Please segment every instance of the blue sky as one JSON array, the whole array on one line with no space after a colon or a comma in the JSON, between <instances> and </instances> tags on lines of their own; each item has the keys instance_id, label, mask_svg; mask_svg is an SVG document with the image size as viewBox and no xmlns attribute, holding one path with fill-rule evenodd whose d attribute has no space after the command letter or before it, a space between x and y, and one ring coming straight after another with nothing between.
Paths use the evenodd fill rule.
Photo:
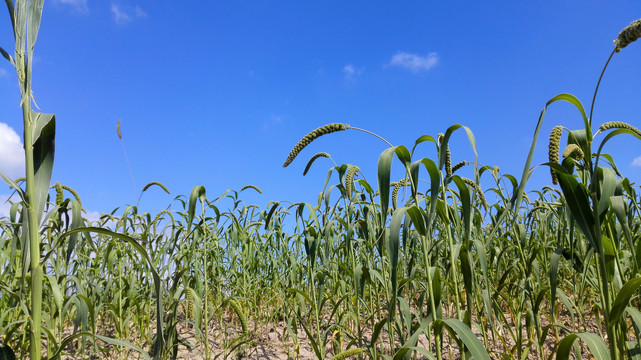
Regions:
<instances>
[{"instance_id":1,"label":"blue sky","mask_svg":"<svg viewBox=\"0 0 641 360\"><path fill-rule=\"evenodd\" d=\"M576 95L588 108L598 76L620 30L641 15L639 1L447 1L322 1L139 1L47 0L35 54L33 90L40 111L57 114L56 158L53 179L72 187L81 195L86 210L106 212L137 201L137 191L150 181L161 181L173 192L168 196L156 188L143 196L140 210L153 212L166 207L176 195L188 194L195 185L204 185L210 198L251 183L262 189L264 194L243 193L245 201L263 206L270 200L315 203L332 162L320 158L305 177L301 176L308 159L318 151L329 152L336 162L359 165L368 181L375 187L377 158L387 145L374 137L355 131L338 133L315 140L288 169L281 166L294 144L308 132L326 123L341 122L378 133L394 144L410 147L421 134L436 135L455 123L469 126L476 136L480 164L498 166L502 172L520 177L539 114L546 101L563 91ZM634 43L614 57L602 83L594 115L594 124L617 120L641 127L641 44ZM19 92L12 66L5 60L0 66L0 171L16 177L22 172L17 134L22 134ZM638 181L641 176L641 145L631 137L618 137L607 146L624 175ZM554 104L547 113L534 163L545 163L549 129L558 124L574 129L583 126L577 111L568 104ZM456 132L451 141L453 161L474 160L464 132ZM1 11L0 46L13 52L13 40L8 15ZM134 188L115 128L121 118L123 140L136 183ZM540 168L533 175L532 188L550 185L547 168ZM416 156L435 158L434 146L424 144ZM10 189L0 189L0 200L6 199ZM481 183L492 186L489 176Z\"/></svg>"}]
</instances>

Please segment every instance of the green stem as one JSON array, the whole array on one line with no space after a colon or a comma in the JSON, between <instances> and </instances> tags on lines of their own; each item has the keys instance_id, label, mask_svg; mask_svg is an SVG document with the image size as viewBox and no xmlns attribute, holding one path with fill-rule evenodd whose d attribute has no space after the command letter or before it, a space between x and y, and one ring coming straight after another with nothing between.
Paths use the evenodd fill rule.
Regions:
<instances>
[{"instance_id":1,"label":"green stem","mask_svg":"<svg viewBox=\"0 0 641 360\"><path fill-rule=\"evenodd\" d=\"M33 360L40 360L41 345L40 342L41 332L42 310L42 279L43 271L40 262L40 240L38 229L38 220L36 194L34 149L32 131L33 126L31 117L30 98L30 80L27 75L30 72L24 70L29 68L26 60L17 64L24 66L19 73L24 76L21 82L22 107L24 127L25 168L26 186L26 203L30 257L31 285L32 313L31 317L30 350L30 358Z\"/></svg>"},{"instance_id":2,"label":"green stem","mask_svg":"<svg viewBox=\"0 0 641 360\"><path fill-rule=\"evenodd\" d=\"M604 75L605 71L608 66L609 63L613 56L616 52L616 48L615 50L613 50L608 59L606 62L605 66L603 68L597 83L593 96L590 110L589 119L589 124L591 127L592 123L593 109L594 109L595 101L599 87L601 81Z\"/></svg>"}]
</instances>

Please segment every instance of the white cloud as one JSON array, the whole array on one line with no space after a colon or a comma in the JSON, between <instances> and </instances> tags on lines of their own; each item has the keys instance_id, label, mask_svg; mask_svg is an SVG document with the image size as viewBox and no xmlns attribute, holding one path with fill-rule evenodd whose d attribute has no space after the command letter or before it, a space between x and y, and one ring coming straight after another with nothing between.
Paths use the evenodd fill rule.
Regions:
<instances>
[{"instance_id":1,"label":"white cloud","mask_svg":"<svg viewBox=\"0 0 641 360\"><path fill-rule=\"evenodd\" d=\"M436 66L439 60L437 53L433 52L430 53L426 56L422 57L418 55L404 52L397 52L391 59L389 65L394 66L405 68L413 72L414 73L418 73L423 71L427 71Z\"/></svg>"},{"instance_id":2,"label":"white cloud","mask_svg":"<svg viewBox=\"0 0 641 360\"><path fill-rule=\"evenodd\" d=\"M20 137L11 127L4 123L0 122L0 172L13 179L20 177L24 175L24 149Z\"/></svg>"},{"instance_id":3,"label":"white cloud","mask_svg":"<svg viewBox=\"0 0 641 360\"><path fill-rule=\"evenodd\" d=\"M122 8L118 5L112 2L111 7L111 12L113 16L115 22L119 25L123 25L127 24L131 22L136 18L143 18L147 17L147 13L139 6L135 6L135 7L132 11L128 11Z\"/></svg>"},{"instance_id":4,"label":"white cloud","mask_svg":"<svg viewBox=\"0 0 641 360\"><path fill-rule=\"evenodd\" d=\"M89 11L87 4L87 0L57 0L54 2L61 4L66 5L71 7L73 11L82 14L87 14Z\"/></svg>"},{"instance_id":5,"label":"white cloud","mask_svg":"<svg viewBox=\"0 0 641 360\"><path fill-rule=\"evenodd\" d=\"M2 77L6 75L7 75L7 74L6 70L0 68L0 77Z\"/></svg>"},{"instance_id":6,"label":"white cloud","mask_svg":"<svg viewBox=\"0 0 641 360\"><path fill-rule=\"evenodd\" d=\"M346 79L350 79L356 76L362 75L363 69L354 67L352 64L348 64L343 67L343 73Z\"/></svg>"},{"instance_id":7,"label":"white cloud","mask_svg":"<svg viewBox=\"0 0 641 360\"><path fill-rule=\"evenodd\" d=\"M121 8L117 5L112 3L111 6L111 11L113 15L115 22L119 25L123 25L132 21L132 17L127 13L120 9Z\"/></svg>"},{"instance_id":8,"label":"white cloud","mask_svg":"<svg viewBox=\"0 0 641 360\"><path fill-rule=\"evenodd\" d=\"M631 166L634 166L641 167L641 156L640 156L638 157L637 157L632 161Z\"/></svg>"}]
</instances>

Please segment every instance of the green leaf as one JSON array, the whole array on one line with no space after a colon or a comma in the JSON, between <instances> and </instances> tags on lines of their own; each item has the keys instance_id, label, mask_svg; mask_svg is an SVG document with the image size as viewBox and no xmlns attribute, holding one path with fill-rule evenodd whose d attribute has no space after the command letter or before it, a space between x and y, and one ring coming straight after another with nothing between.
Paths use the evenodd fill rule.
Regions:
<instances>
[{"instance_id":1,"label":"green leaf","mask_svg":"<svg viewBox=\"0 0 641 360\"><path fill-rule=\"evenodd\" d=\"M99 335L95 335L95 337L101 340L113 345L125 347L133 350L139 353L143 356L143 358L147 360L151 360L151 358L143 349L136 345L128 341L115 339L108 337Z\"/></svg>"},{"instance_id":2,"label":"green leaf","mask_svg":"<svg viewBox=\"0 0 641 360\"><path fill-rule=\"evenodd\" d=\"M412 222L417 232L422 236L426 236L426 229L424 220L425 216L422 209L415 204L407 209L407 214L409 215Z\"/></svg>"},{"instance_id":3,"label":"green leaf","mask_svg":"<svg viewBox=\"0 0 641 360\"><path fill-rule=\"evenodd\" d=\"M414 152L414 151L419 144L426 141L430 141L434 143L435 144L437 144L437 142L432 136L428 135L423 135L416 140L413 147L412 148L411 153L413 156Z\"/></svg>"},{"instance_id":4,"label":"green leaf","mask_svg":"<svg viewBox=\"0 0 641 360\"><path fill-rule=\"evenodd\" d=\"M48 280L56 307L59 312L62 312L64 297L56 278L52 275L46 275L47 280Z\"/></svg>"},{"instance_id":5,"label":"green leaf","mask_svg":"<svg viewBox=\"0 0 641 360\"><path fill-rule=\"evenodd\" d=\"M397 280L398 282L398 265L400 241L400 233L402 221L407 210L407 207L402 207L394 211L390 224L390 233L387 246L388 254L390 260L391 270L390 279L392 287L391 299L389 306L389 319L391 323L395 317L396 306L396 301L394 301L398 287Z\"/></svg>"},{"instance_id":6,"label":"green leaf","mask_svg":"<svg viewBox=\"0 0 641 360\"><path fill-rule=\"evenodd\" d=\"M84 225L84 220L82 217L82 206L79 200L71 199L69 202L71 206L72 212L71 225L70 223L69 229L72 230L80 228ZM74 248L78 238L80 234L75 234L70 236L70 242L67 249L67 262L71 261L70 260L71 254Z\"/></svg>"},{"instance_id":7,"label":"green leaf","mask_svg":"<svg viewBox=\"0 0 641 360\"><path fill-rule=\"evenodd\" d=\"M14 9L14 13L15 23L14 27L15 47L16 55L18 58L18 53L22 57L25 52L25 38L27 29L26 25L27 17L27 5L28 1L20 1L17 3L18 7ZM15 65L19 67L24 67L24 62L19 63Z\"/></svg>"},{"instance_id":8,"label":"green leaf","mask_svg":"<svg viewBox=\"0 0 641 360\"><path fill-rule=\"evenodd\" d=\"M13 58L1 47L0 48L0 55L1 53L3 57L8 60L11 64L15 66Z\"/></svg>"},{"instance_id":9,"label":"green leaf","mask_svg":"<svg viewBox=\"0 0 641 360\"><path fill-rule=\"evenodd\" d=\"M384 326L387 323L388 319L384 318L374 325L374 329L372 333L370 344L371 347L374 348L377 342L382 330Z\"/></svg>"},{"instance_id":10,"label":"green leaf","mask_svg":"<svg viewBox=\"0 0 641 360\"><path fill-rule=\"evenodd\" d=\"M206 193L204 186L197 186L193 188L189 198L188 207L187 229L188 231L195 216L196 205L199 198L201 202L204 202Z\"/></svg>"},{"instance_id":11,"label":"green leaf","mask_svg":"<svg viewBox=\"0 0 641 360\"><path fill-rule=\"evenodd\" d=\"M617 186L617 181L615 171L609 168L598 167L597 172L599 179L599 185L598 210L599 216L608 209L610 205L610 199L615 193Z\"/></svg>"},{"instance_id":12,"label":"green leaf","mask_svg":"<svg viewBox=\"0 0 641 360\"><path fill-rule=\"evenodd\" d=\"M555 315L556 299L558 272L559 263L565 249L563 248L559 248L551 255L549 275L550 285L550 301L551 306L550 313L553 319Z\"/></svg>"},{"instance_id":13,"label":"green leaf","mask_svg":"<svg viewBox=\"0 0 641 360\"><path fill-rule=\"evenodd\" d=\"M577 224L588 240L593 248L597 249L596 236L594 232L595 221L591 209L588 192L584 185L578 182L573 175L560 170L555 166L554 168L557 173L558 178L562 191L572 215Z\"/></svg>"},{"instance_id":14,"label":"green leaf","mask_svg":"<svg viewBox=\"0 0 641 360\"><path fill-rule=\"evenodd\" d=\"M39 30L41 19L44 0L29 0L29 5L28 28L28 47L27 49L31 56L36 41Z\"/></svg>"},{"instance_id":15,"label":"green leaf","mask_svg":"<svg viewBox=\"0 0 641 360\"><path fill-rule=\"evenodd\" d=\"M387 216L387 211L389 207L390 179L390 174L394 151L394 148L388 148L383 151L379 157L377 173L380 196L381 216L381 224L384 228Z\"/></svg>"},{"instance_id":16,"label":"green leaf","mask_svg":"<svg viewBox=\"0 0 641 360\"><path fill-rule=\"evenodd\" d=\"M574 105L579 111L584 121L585 127L591 139L590 125L584 109L580 101L573 95L565 93L562 93L549 100L541 111L534 133L532 142L524 168L519 186L513 196L511 203L511 209L515 212L520 209L520 203L528 180L531 174L530 168L541 128L548 106L558 101L566 101Z\"/></svg>"},{"instance_id":17,"label":"green leaf","mask_svg":"<svg viewBox=\"0 0 641 360\"><path fill-rule=\"evenodd\" d=\"M16 358L15 354L11 347L5 344L0 342L0 360L15 360Z\"/></svg>"},{"instance_id":18,"label":"green leaf","mask_svg":"<svg viewBox=\"0 0 641 360\"><path fill-rule=\"evenodd\" d=\"M452 318L444 320L437 319L435 322L435 326L445 326L452 335L461 340L475 360L490 360L490 357L486 350L471 329L461 321L457 319Z\"/></svg>"},{"instance_id":19,"label":"green leaf","mask_svg":"<svg viewBox=\"0 0 641 360\"><path fill-rule=\"evenodd\" d=\"M455 183L459 190L459 197L461 201L461 212L464 225L463 243L467 246L470 238L471 228L471 215L472 209L470 196L470 192L467 185L457 174L452 177L453 182Z\"/></svg>"},{"instance_id":20,"label":"green leaf","mask_svg":"<svg viewBox=\"0 0 641 360\"><path fill-rule=\"evenodd\" d=\"M55 115L51 114L45 114L33 111L31 113L32 120L35 124L33 136L33 147L36 197L35 201L30 201L30 206L34 206L36 209L38 224L41 220L49 190L53 168L54 155L55 145L54 147L55 133Z\"/></svg>"},{"instance_id":21,"label":"green leaf","mask_svg":"<svg viewBox=\"0 0 641 360\"><path fill-rule=\"evenodd\" d=\"M424 165L430 176L430 209L427 215L425 223L428 233L431 228L434 217L436 211L436 207L438 202L438 197L440 186L440 174L437 166L433 160L426 158L423 159L419 162Z\"/></svg>"},{"instance_id":22,"label":"green leaf","mask_svg":"<svg viewBox=\"0 0 641 360\"><path fill-rule=\"evenodd\" d=\"M595 358L597 360L610 360L611 358L607 346L602 338L593 333L574 333L568 335L562 339L558 346L556 360L568 360L574 342L578 337L587 345L591 353Z\"/></svg>"},{"instance_id":23,"label":"green leaf","mask_svg":"<svg viewBox=\"0 0 641 360\"><path fill-rule=\"evenodd\" d=\"M623 313L628 305L630 299L637 291L641 286L641 277L638 277L627 281L618 292L611 309L610 313L609 322L608 326L614 326L620 320Z\"/></svg>"},{"instance_id":24,"label":"green leaf","mask_svg":"<svg viewBox=\"0 0 641 360\"><path fill-rule=\"evenodd\" d=\"M14 38L15 36L15 13L14 4L13 0L5 0L10 17L12 25L12 28L14 32Z\"/></svg>"},{"instance_id":25,"label":"green leaf","mask_svg":"<svg viewBox=\"0 0 641 360\"><path fill-rule=\"evenodd\" d=\"M447 146L449 139L453 132L461 128L465 130L468 137L469 142L472 147L475 157L475 168L476 170L478 158L475 140L473 133L468 127L458 124L456 124L449 127L444 134L443 139L441 145L439 149L439 164L438 168L443 169L445 163Z\"/></svg>"}]
</instances>

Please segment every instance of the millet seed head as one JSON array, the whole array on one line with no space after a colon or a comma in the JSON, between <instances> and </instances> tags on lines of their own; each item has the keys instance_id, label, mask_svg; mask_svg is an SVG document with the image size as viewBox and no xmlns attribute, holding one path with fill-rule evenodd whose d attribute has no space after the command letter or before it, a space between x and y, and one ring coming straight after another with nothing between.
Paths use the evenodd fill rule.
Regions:
<instances>
[{"instance_id":1,"label":"millet seed head","mask_svg":"<svg viewBox=\"0 0 641 360\"><path fill-rule=\"evenodd\" d=\"M483 192L479 185L475 182L469 178L461 177L461 178L465 183L476 191L477 195L478 198L481 203L487 212L489 205L487 202Z\"/></svg>"},{"instance_id":2,"label":"millet seed head","mask_svg":"<svg viewBox=\"0 0 641 360\"><path fill-rule=\"evenodd\" d=\"M581 148L576 144L569 144L565 149L562 155L563 159L570 157L578 161L582 160L584 156L584 154Z\"/></svg>"},{"instance_id":3,"label":"millet seed head","mask_svg":"<svg viewBox=\"0 0 641 360\"><path fill-rule=\"evenodd\" d=\"M461 161L452 167L452 174L456 172L458 170L464 166L470 164L466 161Z\"/></svg>"},{"instance_id":4,"label":"millet seed head","mask_svg":"<svg viewBox=\"0 0 641 360\"><path fill-rule=\"evenodd\" d=\"M291 151L283 165L283 167L287 167L296 157L303 149L313 141L321 136L331 133L345 130L349 128L349 125L340 123L334 123L325 125L314 130L303 137L294 147Z\"/></svg>"},{"instance_id":5,"label":"millet seed head","mask_svg":"<svg viewBox=\"0 0 641 360\"><path fill-rule=\"evenodd\" d=\"M360 171L359 167L351 165L350 165L348 170L346 174L345 181L347 196L351 198L351 195L353 187L354 177L357 172Z\"/></svg>"},{"instance_id":6,"label":"millet seed head","mask_svg":"<svg viewBox=\"0 0 641 360\"><path fill-rule=\"evenodd\" d=\"M621 49L627 46L631 43L637 40L641 35L641 19L634 21L620 32L618 36L614 41L615 47L615 52L620 52Z\"/></svg>"},{"instance_id":7,"label":"millet seed head","mask_svg":"<svg viewBox=\"0 0 641 360\"><path fill-rule=\"evenodd\" d=\"M303 175L304 176L305 176L311 167L315 160L321 157L328 158L330 158L330 155L328 153L324 152L320 152L316 154L308 161L308 162L304 170Z\"/></svg>"},{"instance_id":8,"label":"millet seed head","mask_svg":"<svg viewBox=\"0 0 641 360\"><path fill-rule=\"evenodd\" d=\"M393 209L397 209L397 199L398 193L401 187L404 186L408 185L409 183L407 178L405 178L400 181L389 184L394 186L392 193L392 205Z\"/></svg>"},{"instance_id":9,"label":"millet seed head","mask_svg":"<svg viewBox=\"0 0 641 360\"><path fill-rule=\"evenodd\" d=\"M607 122L601 125L599 128L598 132L603 132L612 129L625 129L631 131L640 136L641 136L641 130L627 123L619 121L610 121L612 122Z\"/></svg>"},{"instance_id":10,"label":"millet seed head","mask_svg":"<svg viewBox=\"0 0 641 360\"><path fill-rule=\"evenodd\" d=\"M245 185L240 189L240 193L241 192L248 189L252 189L256 191L260 194L262 194L262 192L257 186L253 185Z\"/></svg>"},{"instance_id":11,"label":"millet seed head","mask_svg":"<svg viewBox=\"0 0 641 360\"><path fill-rule=\"evenodd\" d=\"M560 141L563 130L563 126L557 126L552 129L549 140L549 145L548 158L550 163L558 164L560 144ZM556 174L553 168L550 168L552 180L553 184L558 184L558 179Z\"/></svg>"}]
</instances>

